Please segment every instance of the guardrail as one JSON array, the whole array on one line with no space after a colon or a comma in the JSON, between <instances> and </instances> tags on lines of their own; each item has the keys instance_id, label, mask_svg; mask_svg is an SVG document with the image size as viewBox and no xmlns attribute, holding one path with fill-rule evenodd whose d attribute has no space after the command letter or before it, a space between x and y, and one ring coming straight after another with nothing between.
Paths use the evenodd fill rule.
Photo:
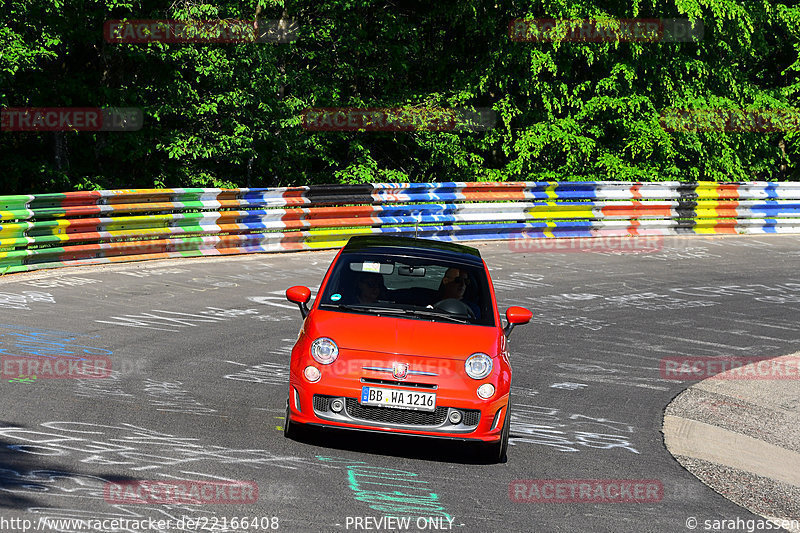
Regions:
<instances>
[{"instance_id":1,"label":"guardrail","mask_svg":"<svg viewBox=\"0 0 800 533\"><path fill-rule=\"evenodd\" d=\"M333 248L341 246L354 234L389 233L458 241L462 240L643 235L749 233L800 233L800 183L752 182L747 183L611 182L453 182L449 183L390 183L255 189L152 189L95 191L32 195L0 196L0 274L71 265L209 255Z\"/></svg>"}]
</instances>

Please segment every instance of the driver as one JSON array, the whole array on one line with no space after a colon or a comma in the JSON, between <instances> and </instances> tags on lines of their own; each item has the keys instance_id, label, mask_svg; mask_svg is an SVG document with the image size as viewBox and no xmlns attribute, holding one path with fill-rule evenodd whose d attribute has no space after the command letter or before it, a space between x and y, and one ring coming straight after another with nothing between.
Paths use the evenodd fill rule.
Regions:
<instances>
[{"instance_id":1,"label":"driver","mask_svg":"<svg viewBox=\"0 0 800 533\"><path fill-rule=\"evenodd\" d=\"M383 278L380 274L366 273L362 273L358 276L356 284L358 289L356 297L357 303L364 304L369 304L377 302L384 288Z\"/></svg>"},{"instance_id":2,"label":"driver","mask_svg":"<svg viewBox=\"0 0 800 533\"><path fill-rule=\"evenodd\" d=\"M439 289L438 300L451 299L456 299L462 302L467 287L471 283L466 270L457 268L448 268L443 277ZM468 301L464 301L463 303L471 308L476 318L480 318L480 311L478 307L474 302Z\"/></svg>"}]
</instances>

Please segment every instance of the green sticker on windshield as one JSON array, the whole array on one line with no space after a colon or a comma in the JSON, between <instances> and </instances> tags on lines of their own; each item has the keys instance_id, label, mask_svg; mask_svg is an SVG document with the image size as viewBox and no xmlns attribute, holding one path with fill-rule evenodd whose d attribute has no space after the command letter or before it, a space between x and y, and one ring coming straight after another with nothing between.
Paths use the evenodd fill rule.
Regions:
<instances>
[{"instance_id":1,"label":"green sticker on windshield","mask_svg":"<svg viewBox=\"0 0 800 533\"><path fill-rule=\"evenodd\" d=\"M332 300L330 301L337 301L341 299L342 295L338 293L334 293L336 294L331 295L330 299Z\"/></svg>"}]
</instances>

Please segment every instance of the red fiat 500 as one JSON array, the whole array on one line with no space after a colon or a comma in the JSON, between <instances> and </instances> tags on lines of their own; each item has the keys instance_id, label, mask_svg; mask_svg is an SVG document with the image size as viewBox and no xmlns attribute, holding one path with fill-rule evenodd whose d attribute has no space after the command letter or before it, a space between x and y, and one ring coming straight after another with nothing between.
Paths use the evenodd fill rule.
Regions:
<instances>
[{"instance_id":1,"label":"red fiat 500","mask_svg":"<svg viewBox=\"0 0 800 533\"><path fill-rule=\"evenodd\" d=\"M527 323L532 317L530 310L512 306L506 311L507 325L502 327L488 270L477 249L452 243L399 237L363 236L351 238L332 263L309 310L310 289L298 285L285 291L288 299L299 305L305 320L292 352L285 432L290 438L299 424L487 442L493 459L505 462L509 433L509 396L511 377L506 339L515 325Z\"/></svg>"}]
</instances>

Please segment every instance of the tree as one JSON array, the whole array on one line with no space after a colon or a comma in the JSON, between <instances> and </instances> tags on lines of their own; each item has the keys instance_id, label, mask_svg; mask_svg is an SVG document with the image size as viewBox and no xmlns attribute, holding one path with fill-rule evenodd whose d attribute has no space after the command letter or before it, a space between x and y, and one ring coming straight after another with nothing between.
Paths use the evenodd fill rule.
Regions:
<instances>
[{"instance_id":1,"label":"tree","mask_svg":"<svg viewBox=\"0 0 800 533\"><path fill-rule=\"evenodd\" d=\"M664 131L661 114L669 108L795 109L800 88L800 8L771 0L740 3L730 0L571 1L559 0L434 3L408 0L378 6L365 0L268 1L247 6L226 0L216 4L183 0L168 7L148 0L97 0L68 8L53 0L0 0L0 107L62 106L91 107L140 107L145 114L144 128L135 132L1 132L2 193L30 193L90 188L271 186L329 182L522 180L705 180L800 179L797 131L734 133ZM114 19L251 20L261 18L296 22L299 38L293 43L122 44L105 41L103 23ZM301 126L303 110L314 107L492 108L498 119L489 131L338 132L308 131ZM592 19L608 21L632 19L686 19L704 25L701 42L631 42L610 38L603 42L573 42L563 36L541 42L519 42L508 35L512 19Z\"/></svg>"}]
</instances>

